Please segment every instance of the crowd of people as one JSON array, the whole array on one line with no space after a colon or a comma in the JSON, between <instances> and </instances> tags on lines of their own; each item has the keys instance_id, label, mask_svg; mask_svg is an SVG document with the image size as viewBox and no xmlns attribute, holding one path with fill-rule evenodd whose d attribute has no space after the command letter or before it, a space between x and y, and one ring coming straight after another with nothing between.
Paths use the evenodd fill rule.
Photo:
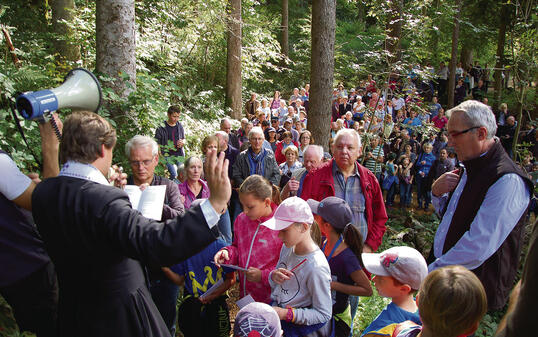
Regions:
<instances>
[{"instance_id":1,"label":"crowd of people","mask_svg":"<svg viewBox=\"0 0 538 337\"><path fill-rule=\"evenodd\" d=\"M131 170L128 176L110 165L117 134L108 122L94 113L74 113L66 119L59 151L51 129L41 126L47 180L36 184L19 172L7 154L0 153L0 159L11 168L0 183L3 209L22 226L16 227L3 215L1 223L17 240L2 238L7 244L1 260L12 263L14 272L0 283L2 294L12 306L19 326L44 336L175 336L177 328L186 336L229 336L233 328L233 336L351 336L360 296L372 296L371 279L379 294L392 300L361 334L365 336L473 336L485 311L504 307L516 276L522 233L536 177L529 174L538 171L532 157L520 167L510 159L515 120L503 103L496 115L483 98L464 101L446 113L434 93L443 94L445 82L437 81L432 89L412 73L401 80L392 77L388 84L379 87L372 76L349 90L341 84L334 89L330 125L332 138L327 152L307 129L309 110L309 85L295 89L286 101L277 90L269 100L253 93L245 105L245 115L238 130L232 130L232 120L221 119L220 130L202 140L200 155L185 154L185 132L180 122L181 108L172 105L154 137L136 135L124 146ZM430 212L432 205L441 219L429 258L411 247L397 246L376 254L386 230L387 207L415 208ZM162 184L166 189L160 221L148 219L132 208L128 197L121 189L126 183L143 189ZM512 320L522 321L529 305L513 294L513 312L499 333L515 337ZM241 309L235 318L230 317L225 294L238 281ZM52 315L39 317L22 299L28 287L41 291L33 299ZM527 265L520 291L532 292L529 282L537 277L534 268ZM169 178L158 176L155 172L161 155L166 157ZM20 206L31 211L37 228L24 216ZM523 136L536 143L536 131L528 129ZM183 285L183 298L177 311L176 302ZM178 156L187 157L181 165L174 165ZM24 250L12 242L24 242ZM57 169L58 155L63 166Z\"/></svg>"}]
</instances>

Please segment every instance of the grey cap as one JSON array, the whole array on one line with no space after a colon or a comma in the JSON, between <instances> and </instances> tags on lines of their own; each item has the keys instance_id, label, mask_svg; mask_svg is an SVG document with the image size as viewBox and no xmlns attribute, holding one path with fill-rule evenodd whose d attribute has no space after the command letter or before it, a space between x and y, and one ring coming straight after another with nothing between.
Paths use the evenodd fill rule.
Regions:
<instances>
[{"instance_id":1,"label":"grey cap","mask_svg":"<svg viewBox=\"0 0 538 337\"><path fill-rule=\"evenodd\" d=\"M307 202L311 209L313 213L318 215L322 217L323 219L334 227L340 229L344 229L346 225L352 222L352 212L349 206L346 201L337 197L331 196L324 199L320 202L310 198Z\"/></svg>"}]
</instances>

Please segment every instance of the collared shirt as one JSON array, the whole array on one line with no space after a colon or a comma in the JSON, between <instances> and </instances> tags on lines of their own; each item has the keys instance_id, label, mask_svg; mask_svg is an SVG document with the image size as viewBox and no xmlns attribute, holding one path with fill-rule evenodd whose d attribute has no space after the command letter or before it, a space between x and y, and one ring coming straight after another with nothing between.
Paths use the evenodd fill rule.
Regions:
<instances>
[{"instance_id":1,"label":"collared shirt","mask_svg":"<svg viewBox=\"0 0 538 337\"><path fill-rule=\"evenodd\" d=\"M513 173L505 174L489 188L480 208L471 224L469 229L450 250L443 254L443 249L447 233L460 198L467 180L467 175L465 171L454 192L434 238L434 254L437 259L428 267L430 272L444 266L458 264L472 270L480 266L497 251L513 229L527 208L529 203L530 193L522 178ZM432 196L432 201L438 213L442 210L448 199L448 193L440 197Z\"/></svg>"},{"instance_id":2,"label":"collared shirt","mask_svg":"<svg viewBox=\"0 0 538 337\"><path fill-rule=\"evenodd\" d=\"M362 236L364 241L368 234L368 226L364 212L365 210L365 198L363 194L360 182L360 175L358 171L357 164L355 163L354 173L346 179L334 161L333 163L332 171L334 179L335 196L345 200L352 210L352 224L358 229Z\"/></svg>"}]
</instances>

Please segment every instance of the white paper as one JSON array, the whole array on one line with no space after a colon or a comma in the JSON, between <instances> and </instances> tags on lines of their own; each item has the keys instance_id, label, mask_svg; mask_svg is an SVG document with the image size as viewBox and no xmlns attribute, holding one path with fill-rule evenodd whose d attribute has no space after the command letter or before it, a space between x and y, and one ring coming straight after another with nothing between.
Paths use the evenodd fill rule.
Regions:
<instances>
[{"instance_id":1,"label":"white paper","mask_svg":"<svg viewBox=\"0 0 538 337\"><path fill-rule=\"evenodd\" d=\"M245 306L253 302L255 302L251 295L249 294L247 295L236 302L236 303L241 310L244 306Z\"/></svg>"},{"instance_id":2,"label":"white paper","mask_svg":"<svg viewBox=\"0 0 538 337\"><path fill-rule=\"evenodd\" d=\"M142 192L138 186L134 185L126 185L124 190L128 195L133 208L141 212L143 216L152 219L161 220L163 205L164 207L164 202L166 190L166 185L147 186Z\"/></svg>"},{"instance_id":3,"label":"white paper","mask_svg":"<svg viewBox=\"0 0 538 337\"><path fill-rule=\"evenodd\" d=\"M216 291L218 287L224 283L223 278L220 278L219 280L208 289L200 297L200 299L204 299L211 294Z\"/></svg>"},{"instance_id":4,"label":"white paper","mask_svg":"<svg viewBox=\"0 0 538 337\"><path fill-rule=\"evenodd\" d=\"M247 270L248 272L248 269L234 265L228 264L221 264L223 263L219 264L222 267L224 267L237 270L246 272Z\"/></svg>"}]
</instances>

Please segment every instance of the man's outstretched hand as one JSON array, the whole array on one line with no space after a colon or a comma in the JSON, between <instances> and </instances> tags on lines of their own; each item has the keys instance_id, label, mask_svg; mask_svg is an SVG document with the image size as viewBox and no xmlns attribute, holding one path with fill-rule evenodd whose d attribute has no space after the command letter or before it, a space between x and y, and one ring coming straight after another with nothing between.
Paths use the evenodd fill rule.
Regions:
<instances>
[{"instance_id":1,"label":"man's outstretched hand","mask_svg":"<svg viewBox=\"0 0 538 337\"><path fill-rule=\"evenodd\" d=\"M231 196L231 184L228 175L228 169L229 161L225 157L222 151L218 157L216 150L210 150L207 155L204 168L206 180L210 190L210 195L209 200L214 209L220 214L224 212L227 206L228 201Z\"/></svg>"}]
</instances>

